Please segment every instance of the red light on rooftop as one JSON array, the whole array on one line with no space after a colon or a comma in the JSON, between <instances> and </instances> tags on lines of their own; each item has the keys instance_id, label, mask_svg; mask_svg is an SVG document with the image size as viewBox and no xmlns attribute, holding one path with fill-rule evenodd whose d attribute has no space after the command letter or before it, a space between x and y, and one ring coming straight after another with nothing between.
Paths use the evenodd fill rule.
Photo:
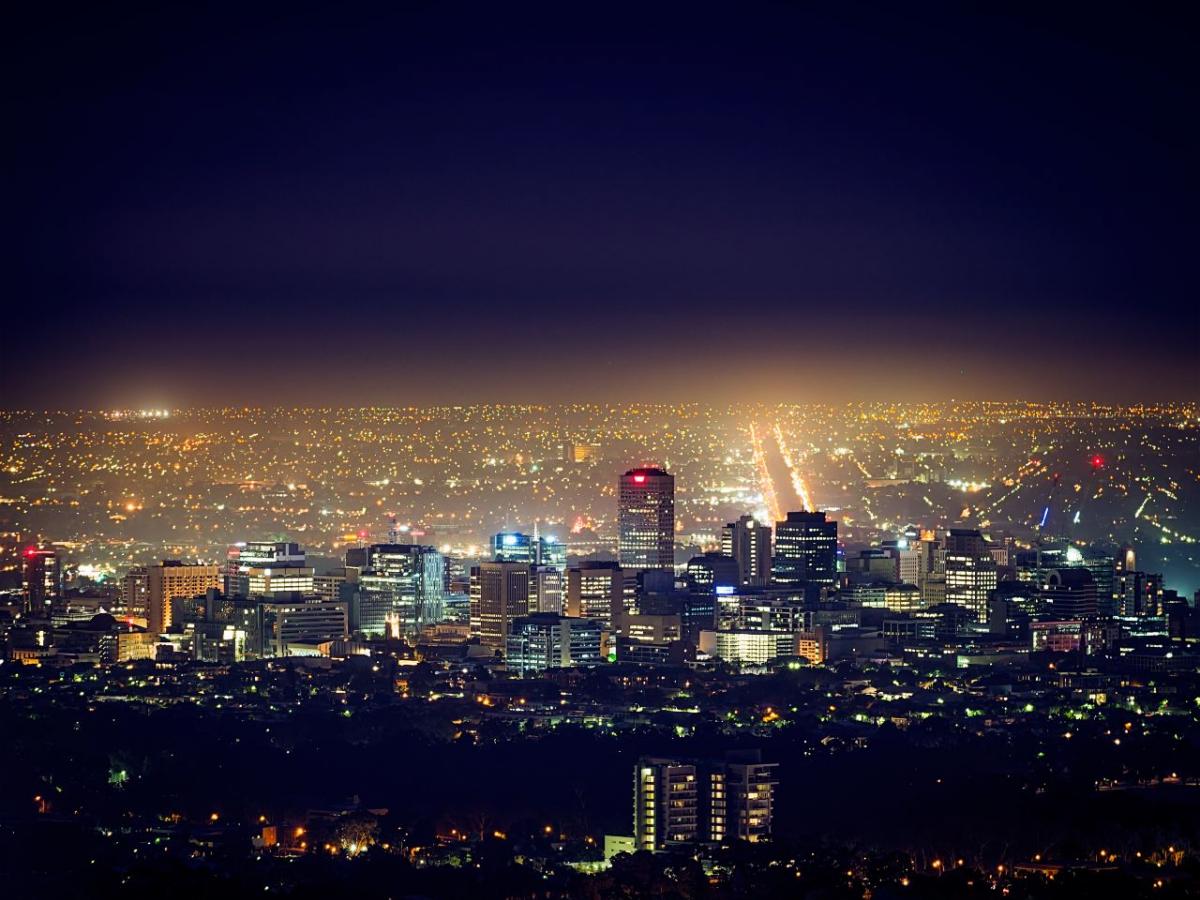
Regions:
<instances>
[{"instance_id":1,"label":"red light on rooftop","mask_svg":"<svg viewBox=\"0 0 1200 900\"><path fill-rule=\"evenodd\" d=\"M25 552L25 556L31 558L37 556L37 548L31 546L26 548Z\"/></svg>"},{"instance_id":2,"label":"red light on rooftop","mask_svg":"<svg viewBox=\"0 0 1200 900\"><path fill-rule=\"evenodd\" d=\"M1093 469L1099 469L1103 467L1105 462L1103 456L1096 454L1092 456L1090 461Z\"/></svg>"},{"instance_id":3,"label":"red light on rooftop","mask_svg":"<svg viewBox=\"0 0 1200 900\"><path fill-rule=\"evenodd\" d=\"M635 483L642 483L646 480L646 476L643 474L636 474L632 477Z\"/></svg>"}]
</instances>

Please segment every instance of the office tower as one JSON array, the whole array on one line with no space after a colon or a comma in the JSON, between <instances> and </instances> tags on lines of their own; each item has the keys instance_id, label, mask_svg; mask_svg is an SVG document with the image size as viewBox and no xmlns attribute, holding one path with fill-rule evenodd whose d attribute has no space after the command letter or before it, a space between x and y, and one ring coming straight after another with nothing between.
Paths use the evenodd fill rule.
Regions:
<instances>
[{"instance_id":1,"label":"office tower","mask_svg":"<svg viewBox=\"0 0 1200 900\"><path fill-rule=\"evenodd\" d=\"M512 620L506 640L506 664L508 669L524 676L554 668L598 665L601 661L601 626L599 622L547 613L535 613L530 615L517 617Z\"/></svg>"},{"instance_id":2,"label":"office tower","mask_svg":"<svg viewBox=\"0 0 1200 900\"><path fill-rule=\"evenodd\" d=\"M677 666L685 664L682 618L676 614L637 614L626 617L624 633L617 641L617 661L637 665L665 666L672 665Z\"/></svg>"},{"instance_id":3,"label":"office tower","mask_svg":"<svg viewBox=\"0 0 1200 900\"><path fill-rule=\"evenodd\" d=\"M700 819L698 774L696 765L675 760L656 758L642 758L635 767L634 818L634 835L638 849L654 852L671 847L695 842L700 837Z\"/></svg>"},{"instance_id":4,"label":"office tower","mask_svg":"<svg viewBox=\"0 0 1200 900\"><path fill-rule=\"evenodd\" d=\"M674 477L660 468L640 468L627 471L619 480L618 515L619 562L625 568L674 569Z\"/></svg>"},{"instance_id":5,"label":"office tower","mask_svg":"<svg viewBox=\"0 0 1200 900\"><path fill-rule=\"evenodd\" d=\"M520 562L532 565L537 563L537 553L535 539L529 535L517 532L502 532L494 535L492 539L492 553L494 561Z\"/></svg>"},{"instance_id":6,"label":"office tower","mask_svg":"<svg viewBox=\"0 0 1200 900\"><path fill-rule=\"evenodd\" d=\"M773 576L775 582L786 585L805 582L833 587L837 576L837 522L826 518L825 512L788 512L786 519L776 524Z\"/></svg>"},{"instance_id":7,"label":"office tower","mask_svg":"<svg viewBox=\"0 0 1200 900\"><path fill-rule=\"evenodd\" d=\"M1098 602L1097 586L1090 571L1086 568L1080 567L1055 569L1047 573L1046 582L1042 588L1042 599L1048 603L1052 614L1059 619L1075 619L1096 615Z\"/></svg>"},{"instance_id":8,"label":"office tower","mask_svg":"<svg viewBox=\"0 0 1200 900\"><path fill-rule=\"evenodd\" d=\"M547 565L556 567L561 571L565 571L567 560L566 545L553 536L540 536L538 545L539 555L537 562L540 565Z\"/></svg>"},{"instance_id":9,"label":"office tower","mask_svg":"<svg viewBox=\"0 0 1200 900\"><path fill-rule=\"evenodd\" d=\"M1163 580L1161 574L1147 573L1139 571L1123 571L1118 573L1116 589L1119 594L1117 601L1118 613L1123 616L1156 616L1161 614L1163 601Z\"/></svg>"},{"instance_id":10,"label":"office tower","mask_svg":"<svg viewBox=\"0 0 1200 900\"><path fill-rule=\"evenodd\" d=\"M587 561L567 569L567 613L571 616L599 621L607 628L615 628L620 621L626 609L625 596L625 572L618 563L604 561Z\"/></svg>"},{"instance_id":11,"label":"office tower","mask_svg":"<svg viewBox=\"0 0 1200 900\"><path fill-rule=\"evenodd\" d=\"M386 635L412 637L425 625L439 622L444 612L446 592L445 583L445 557L433 547L414 544L389 544L370 544L364 556L365 567L357 572L357 603L350 617L355 630L371 636Z\"/></svg>"},{"instance_id":12,"label":"office tower","mask_svg":"<svg viewBox=\"0 0 1200 900\"><path fill-rule=\"evenodd\" d=\"M702 555L692 557L686 565L685 571L689 582L693 589L699 591L716 591L718 587L738 588L742 583L736 560L720 552L709 552Z\"/></svg>"},{"instance_id":13,"label":"office tower","mask_svg":"<svg viewBox=\"0 0 1200 900\"><path fill-rule=\"evenodd\" d=\"M845 562L846 573L851 577L873 579L889 581L896 581L897 566L896 561L889 550L884 548L862 548L856 556L849 557Z\"/></svg>"},{"instance_id":14,"label":"office tower","mask_svg":"<svg viewBox=\"0 0 1200 900\"><path fill-rule=\"evenodd\" d=\"M945 581L945 602L961 606L969 610L979 622L988 622L988 598L997 585L997 565L989 547L989 543L977 529L951 529L945 541L943 560L943 570Z\"/></svg>"},{"instance_id":15,"label":"office tower","mask_svg":"<svg viewBox=\"0 0 1200 900\"><path fill-rule=\"evenodd\" d=\"M122 609L126 615L142 618L146 617L148 613L148 572L146 567L140 566L129 569L122 579L121 587Z\"/></svg>"},{"instance_id":16,"label":"office tower","mask_svg":"<svg viewBox=\"0 0 1200 900\"><path fill-rule=\"evenodd\" d=\"M340 600L342 586L348 582L348 572L345 566L337 569L313 574L313 580L312 591L313 595L326 600Z\"/></svg>"},{"instance_id":17,"label":"office tower","mask_svg":"<svg viewBox=\"0 0 1200 900\"><path fill-rule=\"evenodd\" d=\"M295 649L292 645L303 644L315 649L315 645L329 641L347 638L349 632L347 604L333 601L295 599L291 600L265 600L259 602L261 622L261 638L264 651L270 649L276 657L294 655Z\"/></svg>"},{"instance_id":18,"label":"office tower","mask_svg":"<svg viewBox=\"0 0 1200 900\"><path fill-rule=\"evenodd\" d=\"M180 598L190 598L206 594L209 589L221 589L222 569L219 565L187 564L177 560L164 560L161 564L147 567L148 593L147 597L148 615L148 631L158 635L172 626L171 601Z\"/></svg>"},{"instance_id":19,"label":"office tower","mask_svg":"<svg viewBox=\"0 0 1200 900\"><path fill-rule=\"evenodd\" d=\"M804 631L806 623L802 592L783 593L777 590L748 589L740 593L717 594L716 632L701 632L701 648L713 655L730 662L761 665L775 658L795 656L797 652L797 636Z\"/></svg>"},{"instance_id":20,"label":"office tower","mask_svg":"<svg viewBox=\"0 0 1200 900\"><path fill-rule=\"evenodd\" d=\"M772 533L770 527L759 523L750 515L744 515L737 520L724 526L721 537L721 553L736 560L740 582L738 586L764 586L770 583L772 566Z\"/></svg>"},{"instance_id":21,"label":"office tower","mask_svg":"<svg viewBox=\"0 0 1200 900\"><path fill-rule=\"evenodd\" d=\"M533 565L555 566L561 569L565 568L566 555L564 545L552 537L525 534L518 532L500 532L493 536L492 541L493 561L521 562Z\"/></svg>"},{"instance_id":22,"label":"office tower","mask_svg":"<svg viewBox=\"0 0 1200 900\"><path fill-rule=\"evenodd\" d=\"M1089 570L1095 583L1097 599L1097 615L1116 615L1116 561L1114 557L1094 548L1090 548L1086 554L1081 554L1078 564Z\"/></svg>"},{"instance_id":23,"label":"office tower","mask_svg":"<svg viewBox=\"0 0 1200 900\"><path fill-rule=\"evenodd\" d=\"M530 568L527 564L512 562L484 562L471 570L471 632L478 636L481 644L502 651L506 649L506 642L513 620L529 615L530 585Z\"/></svg>"},{"instance_id":24,"label":"office tower","mask_svg":"<svg viewBox=\"0 0 1200 900\"><path fill-rule=\"evenodd\" d=\"M271 597L284 597L314 593L314 569L306 566L270 566L264 567L256 566L241 567L232 582L235 591L230 595L248 598Z\"/></svg>"},{"instance_id":25,"label":"office tower","mask_svg":"<svg viewBox=\"0 0 1200 900\"><path fill-rule=\"evenodd\" d=\"M563 614L565 606L566 592L566 574L555 565L535 565L530 568L531 591L530 602L531 612Z\"/></svg>"},{"instance_id":26,"label":"office tower","mask_svg":"<svg viewBox=\"0 0 1200 900\"><path fill-rule=\"evenodd\" d=\"M870 581L855 583L839 591L837 595L838 600L844 599L866 608L885 608L892 612L903 613L919 611L924 608L921 591L915 584L900 583L891 581Z\"/></svg>"},{"instance_id":27,"label":"office tower","mask_svg":"<svg viewBox=\"0 0 1200 900\"><path fill-rule=\"evenodd\" d=\"M57 552L54 548L30 546L23 551L22 562L22 580L23 606L26 614L35 617L49 617L51 604L61 595L61 567Z\"/></svg>"},{"instance_id":28,"label":"office tower","mask_svg":"<svg viewBox=\"0 0 1200 900\"><path fill-rule=\"evenodd\" d=\"M901 583L913 585L920 585L924 572L922 566L922 553L920 549L910 546L906 540L883 545L894 561L893 580Z\"/></svg>"},{"instance_id":29,"label":"office tower","mask_svg":"<svg viewBox=\"0 0 1200 900\"><path fill-rule=\"evenodd\" d=\"M251 568L268 569L299 567L306 567L306 554L299 544L290 542L250 541L238 543L228 548L224 569L222 589L227 596L250 596L239 591L239 575L247 573ZM311 583L307 589L311 590Z\"/></svg>"},{"instance_id":30,"label":"office tower","mask_svg":"<svg viewBox=\"0 0 1200 900\"><path fill-rule=\"evenodd\" d=\"M344 555L344 562L347 569L352 570L356 572L366 568L368 564L368 558L369 548L366 546L356 546L347 548Z\"/></svg>"}]
</instances>

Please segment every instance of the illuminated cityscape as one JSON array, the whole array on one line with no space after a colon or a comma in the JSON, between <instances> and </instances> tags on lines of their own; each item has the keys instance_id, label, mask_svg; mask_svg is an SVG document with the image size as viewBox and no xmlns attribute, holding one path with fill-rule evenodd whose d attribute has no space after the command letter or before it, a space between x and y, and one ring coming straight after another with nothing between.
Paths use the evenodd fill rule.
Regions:
<instances>
[{"instance_id":1,"label":"illuminated cityscape","mask_svg":"<svg viewBox=\"0 0 1200 900\"><path fill-rule=\"evenodd\" d=\"M568 892L621 869L620 854L643 851L695 865L720 884L738 840L779 848L740 865L831 875L835 858L855 892L954 872L1006 888L1050 876L1179 867L1193 846L1183 820L1154 832L1177 848L1153 847L1134 832L1088 823L1105 854L1077 849L1074 819L996 848L985 836L1075 790L1097 798L1182 791L1200 780L1186 748L1200 737L1200 650L1198 514L1200 410L1194 403L1131 407L1016 402L823 406L496 406L417 410L190 410L3 414L5 660L0 677L6 732L44 749L46 716L87 734L26 766L6 812L22 828L62 828L86 814L91 851L112 861L154 851L215 869L217 848L249 860L388 858L419 871L471 865L503 845ZM852 858L804 848L816 828L849 843L864 825L835 806L869 804L872 794L831 784L865 771L883 772L906 800L911 831L872 834L878 850ZM1018 793L971 841L937 824L961 803L958 786L981 781L985 790ZM570 787L519 798L482 777L496 766ZM286 774L287 790L234 788L262 764ZM301 774L329 753L358 755L361 763L336 776ZM198 736L186 749L154 723L165 720ZM204 773L179 784L174 765L194 755ZM379 754L395 741L417 768L387 764ZM660 468L627 468L628 459L661 459ZM457 787L434 793L422 773ZM996 768L996 741L1013 760Z\"/></svg>"},{"instance_id":2,"label":"illuminated cityscape","mask_svg":"<svg viewBox=\"0 0 1200 900\"><path fill-rule=\"evenodd\" d=\"M466 4L24 7L11 15L8 263L0 409L0 886L14 897L634 899L1200 898L1200 291L1195 264L1195 30L1178 9L762 4L729 8Z\"/></svg>"}]
</instances>

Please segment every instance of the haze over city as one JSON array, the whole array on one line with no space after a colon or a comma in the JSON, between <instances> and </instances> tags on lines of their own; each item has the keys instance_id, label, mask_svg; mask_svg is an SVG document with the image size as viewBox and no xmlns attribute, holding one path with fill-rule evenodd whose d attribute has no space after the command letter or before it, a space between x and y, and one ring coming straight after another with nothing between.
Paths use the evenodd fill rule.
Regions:
<instances>
[{"instance_id":1,"label":"haze over city","mask_svg":"<svg viewBox=\"0 0 1200 900\"><path fill-rule=\"evenodd\" d=\"M0 885L18 897L406 897L546 900L795 898L1176 898L1200 896L1200 314L1196 264L1197 33L1184 7L905 4L296 4L23 6L6 19L5 318L0 394Z\"/></svg>"},{"instance_id":2,"label":"haze over city","mask_svg":"<svg viewBox=\"0 0 1200 900\"><path fill-rule=\"evenodd\" d=\"M405 405L433 402L813 401L989 399L1196 400L1195 180L1190 31L1167 10L1132 24L1118 10L905 8L850 3L833 10L764 3L745 15L710 7L609 8L591 15L560 7L486 8L415 4L349 12L296 3L282 15L263 6L230 17L180 8L83 9L67 17L29 6L11 31L12 101L21 139L8 143L9 294L29 321L2 359L7 408L217 406L239 401L263 378L273 385L270 404ZM183 357L151 350L184 343Z\"/></svg>"}]
</instances>

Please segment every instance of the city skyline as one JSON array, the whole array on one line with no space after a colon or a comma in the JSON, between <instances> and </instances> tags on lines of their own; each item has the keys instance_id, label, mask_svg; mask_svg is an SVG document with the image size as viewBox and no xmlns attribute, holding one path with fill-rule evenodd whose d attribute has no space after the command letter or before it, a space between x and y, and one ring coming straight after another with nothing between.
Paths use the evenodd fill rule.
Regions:
<instances>
[{"instance_id":1,"label":"city skyline","mask_svg":"<svg viewBox=\"0 0 1200 900\"><path fill-rule=\"evenodd\" d=\"M0 407L0 882L17 897L477 898L481 900L926 900L1200 897L1200 273L1195 264L1200 126L1194 113L1199 37L1187 7L944 3L326 3L23 5L5 17L4 314Z\"/></svg>"}]
</instances>

